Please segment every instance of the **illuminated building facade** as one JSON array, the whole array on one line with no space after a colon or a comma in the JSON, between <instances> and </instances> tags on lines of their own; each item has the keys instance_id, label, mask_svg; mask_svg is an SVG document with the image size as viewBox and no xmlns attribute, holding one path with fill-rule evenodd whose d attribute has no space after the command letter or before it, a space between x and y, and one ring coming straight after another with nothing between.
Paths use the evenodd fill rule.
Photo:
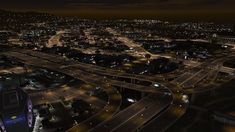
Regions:
<instances>
[{"instance_id":1,"label":"illuminated building facade","mask_svg":"<svg viewBox=\"0 0 235 132\"><path fill-rule=\"evenodd\" d=\"M2 88L0 92L0 105L1 109L0 114L0 127L1 131L6 132L17 132L15 131L22 132L27 132L31 131L33 123L32 104L30 99L26 93L22 90L18 88Z\"/></svg>"}]
</instances>

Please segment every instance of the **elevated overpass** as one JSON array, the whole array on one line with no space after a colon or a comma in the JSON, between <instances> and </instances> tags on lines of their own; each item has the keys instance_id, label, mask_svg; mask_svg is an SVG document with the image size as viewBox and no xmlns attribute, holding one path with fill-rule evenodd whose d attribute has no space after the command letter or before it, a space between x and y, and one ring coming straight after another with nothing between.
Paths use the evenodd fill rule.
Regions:
<instances>
[{"instance_id":1,"label":"elevated overpass","mask_svg":"<svg viewBox=\"0 0 235 132\"><path fill-rule=\"evenodd\" d=\"M84 121L79 124L78 123L79 127L80 128L76 127L77 130L82 131L86 131L91 128L105 120L115 114L119 109L121 102L121 98L122 100L120 93L114 88L110 86L98 81L99 80L92 79L93 77L92 75L86 74L75 73L74 71L69 71L61 70L59 69L60 65L44 60L30 56L24 54L14 53L12 51L8 57L11 57L16 59L20 62L24 63L28 65L45 68L59 72L63 73L86 82L89 84L96 85L98 84L103 87L104 91L108 94L109 97L108 102L102 109L101 111ZM47 94L47 96L51 94L51 93ZM94 100L92 104L96 104L94 102ZM50 97L53 98L54 96ZM5 54L3 55L8 55L6 54ZM53 99L52 99L53 101L55 100Z\"/></svg>"},{"instance_id":2,"label":"elevated overpass","mask_svg":"<svg viewBox=\"0 0 235 132\"><path fill-rule=\"evenodd\" d=\"M234 74L235 74L235 68L225 67L227 66L223 66L220 68L220 72L226 73L231 75Z\"/></svg>"},{"instance_id":3,"label":"elevated overpass","mask_svg":"<svg viewBox=\"0 0 235 132\"><path fill-rule=\"evenodd\" d=\"M42 58L39 52L37 56L30 55L27 53L23 53L11 51L12 52L6 52L2 54L8 57L13 58L19 61L28 65L45 68L66 74L73 77L84 81L91 84L103 86L104 90L108 93L109 97L108 104L99 112L95 115L81 123L80 123L67 131L75 132L82 131L86 131L90 130L98 125L104 121L108 119L112 119L113 115L118 112L120 105L121 97L118 91L110 86L116 86L143 92L153 93L154 99L149 104L145 104L146 109L142 111L144 113L137 112L135 116L131 115L132 116L124 116L131 120L116 128L113 130L119 130L125 128L124 126L131 123L135 119L142 119L136 122L136 124L131 127L127 127L127 129L135 130L139 128L150 120L157 120L161 117L168 116L169 112L173 111L177 111L178 109L182 109L181 113L174 117L174 121L180 118L186 110L187 103L182 101L182 94L175 85L168 84L166 83L164 88L157 90L151 87L134 84L130 83L126 83L122 81L118 81L113 79L104 79L101 75L105 74L97 72L104 72L103 70L99 69L94 72L90 72L82 70L76 66L65 66L68 65L74 65L74 62L70 62L59 56L55 56L54 59L50 58ZM165 92L170 90L170 95L174 96L172 101L165 101L157 103L155 99L159 97L155 95L161 95L165 93ZM163 130L168 128L169 126L168 122L171 122L173 118L168 118L167 123L161 126ZM134 106L126 109L129 111L132 111ZM123 75L127 78L131 78L129 75ZM159 114L161 115L158 117L153 117ZM156 107L159 111L154 111ZM116 73L120 73L117 70ZM151 115L148 114L150 111ZM136 79L138 77L133 77ZM119 76L123 76L122 74ZM151 80L147 80L151 82ZM161 110L166 109L163 111ZM158 113L161 112L162 114ZM164 91L158 91L162 90Z\"/></svg>"}]
</instances>

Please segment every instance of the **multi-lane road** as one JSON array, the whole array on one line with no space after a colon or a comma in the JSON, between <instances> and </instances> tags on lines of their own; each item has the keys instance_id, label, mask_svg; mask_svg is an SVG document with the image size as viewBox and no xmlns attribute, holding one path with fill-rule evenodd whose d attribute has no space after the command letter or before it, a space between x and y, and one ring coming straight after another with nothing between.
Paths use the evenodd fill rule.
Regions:
<instances>
[{"instance_id":1,"label":"multi-lane road","mask_svg":"<svg viewBox=\"0 0 235 132\"><path fill-rule=\"evenodd\" d=\"M78 62L73 62L60 56L27 50L18 50L1 53L3 55L12 58L28 65L45 68L66 74L92 85L101 86L108 95L110 99L106 103L96 98L95 99L84 94L83 90L69 88L64 96L70 99L75 98L79 96L84 99L87 98L87 102L95 105L98 107L104 107L100 111L91 117L68 130L72 132L87 131L141 131L164 131L179 119L187 111L188 102L186 102L182 99L183 93L185 87L192 87L202 80L207 77L209 73L220 70L221 65L224 59L220 58L214 61L200 64L198 67L193 68L180 76L171 82L165 81L160 77L158 78L141 75L133 75L121 71ZM148 93L148 96L144 97L140 101L121 111L119 110L122 100L121 93L112 86L138 91L141 92ZM59 89L54 91L42 93L35 93L35 96L49 96L45 100L53 102L57 100L59 96L63 95L63 90ZM161 88L154 88L152 84L157 82L160 84ZM130 80L136 80L130 82L120 81L120 78ZM144 82L143 84L139 82Z\"/></svg>"},{"instance_id":2,"label":"multi-lane road","mask_svg":"<svg viewBox=\"0 0 235 132\"><path fill-rule=\"evenodd\" d=\"M136 103L132 105L128 108L122 111L117 114L112 118L111 119L104 122L91 130L94 131L100 131L105 132L112 131L116 132L123 131L131 131L136 130L141 126L143 125L156 115L157 115L171 104L170 103L171 98L166 98L164 95L160 94L151 94L148 96L143 98L143 99Z\"/></svg>"},{"instance_id":3,"label":"multi-lane road","mask_svg":"<svg viewBox=\"0 0 235 132\"><path fill-rule=\"evenodd\" d=\"M109 95L109 99L107 103L103 109L99 112L91 117L68 130L69 131L95 131L99 129L106 131L126 131L145 130L147 125L149 129L153 124L161 124L158 129L161 128L160 130L165 130L185 113L187 107L187 103L182 100L182 93L176 85L162 81L161 84L162 88L157 89L151 86L147 86L125 82L119 80L115 80L115 78L104 78L105 74L114 77L122 77L128 79L133 79L141 81L147 81L153 83L155 79L145 78L142 76L135 76L118 71L112 70L108 70L95 66L84 64L87 67L85 67L80 63L68 61L61 57L55 55L51 55L43 53L26 50L19 50L15 51L10 51L1 54L8 57L13 58L19 61L28 65L45 68L66 74L90 84L102 86L105 92ZM128 89L137 90L135 91L145 92L150 94L139 102L127 108L123 111L119 112L119 110L121 103L121 94L112 86L116 86ZM97 102L93 102L94 104L98 104ZM152 129L153 132L157 129ZM85 70L86 68L91 70ZM119 122L123 122L120 125ZM117 114L115 113L120 112Z\"/></svg>"}]
</instances>

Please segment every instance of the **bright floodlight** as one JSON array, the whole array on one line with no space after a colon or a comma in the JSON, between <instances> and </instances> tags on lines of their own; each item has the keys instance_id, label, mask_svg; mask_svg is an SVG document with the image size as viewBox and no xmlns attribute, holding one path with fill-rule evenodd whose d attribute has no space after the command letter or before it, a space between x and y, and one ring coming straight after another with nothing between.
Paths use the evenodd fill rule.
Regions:
<instances>
[{"instance_id":1,"label":"bright floodlight","mask_svg":"<svg viewBox=\"0 0 235 132\"><path fill-rule=\"evenodd\" d=\"M136 102L134 99L128 98L127 97L127 101L132 103Z\"/></svg>"},{"instance_id":2,"label":"bright floodlight","mask_svg":"<svg viewBox=\"0 0 235 132\"><path fill-rule=\"evenodd\" d=\"M154 87L158 87L157 88L161 86L157 83L156 84L155 82Z\"/></svg>"}]
</instances>

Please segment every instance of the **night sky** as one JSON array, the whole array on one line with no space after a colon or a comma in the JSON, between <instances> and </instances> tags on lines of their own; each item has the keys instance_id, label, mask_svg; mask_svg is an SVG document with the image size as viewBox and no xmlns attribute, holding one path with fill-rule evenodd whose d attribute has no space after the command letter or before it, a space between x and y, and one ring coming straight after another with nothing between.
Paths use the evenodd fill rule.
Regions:
<instances>
[{"instance_id":1,"label":"night sky","mask_svg":"<svg viewBox=\"0 0 235 132\"><path fill-rule=\"evenodd\" d=\"M224 16L228 16L232 17L235 13L235 0L0 0L0 8L5 9L11 10L34 11L44 11L56 14L65 15L80 15L87 16L91 15L100 16L104 15L105 16L137 16L141 17L146 16L159 16L157 15L165 16L169 16L169 15L173 16L177 15L177 16L181 15L186 16L202 16L207 17L208 15L211 17Z\"/></svg>"}]
</instances>

